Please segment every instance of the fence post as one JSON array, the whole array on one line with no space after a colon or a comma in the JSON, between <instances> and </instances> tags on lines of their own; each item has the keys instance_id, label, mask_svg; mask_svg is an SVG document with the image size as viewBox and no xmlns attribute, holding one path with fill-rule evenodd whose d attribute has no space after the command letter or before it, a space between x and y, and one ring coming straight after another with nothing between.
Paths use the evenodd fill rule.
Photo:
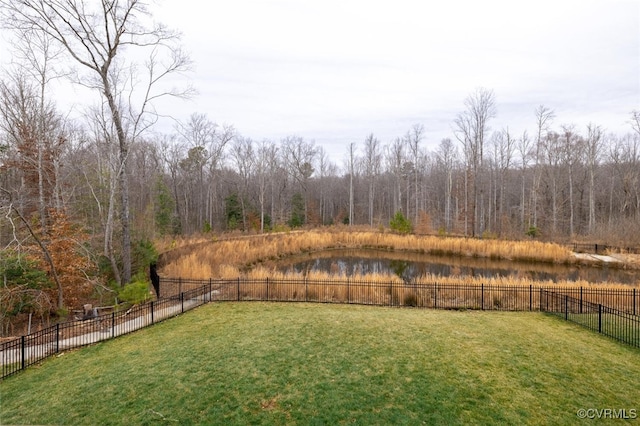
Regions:
<instances>
[{"instance_id":1,"label":"fence post","mask_svg":"<svg viewBox=\"0 0 640 426\"><path fill-rule=\"evenodd\" d=\"M602 333L602 306L600 303L598 306L598 332L601 333Z\"/></svg>"},{"instance_id":2,"label":"fence post","mask_svg":"<svg viewBox=\"0 0 640 426\"><path fill-rule=\"evenodd\" d=\"M390 281L389 286L389 306L393 306L393 299L394 289L394 285L393 281ZM434 292L434 298L435 296L435 290Z\"/></svg>"},{"instance_id":3,"label":"fence post","mask_svg":"<svg viewBox=\"0 0 640 426\"><path fill-rule=\"evenodd\" d=\"M308 302L308 278L309 277L305 276L305 302Z\"/></svg>"},{"instance_id":4,"label":"fence post","mask_svg":"<svg viewBox=\"0 0 640 426\"><path fill-rule=\"evenodd\" d=\"M542 305L542 299L543 289L541 286L539 289L539 311L543 312Z\"/></svg>"},{"instance_id":5,"label":"fence post","mask_svg":"<svg viewBox=\"0 0 640 426\"><path fill-rule=\"evenodd\" d=\"M25 368L25 335L22 335L21 338L21 369L24 370Z\"/></svg>"},{"instance_id":6,"label":"fence post","mask_svg":"<svg viewBox=\"0 0 640 426\"><path fill-rule=\"evenodd\" d=\"M116 337L115 336L115 311L112 311L111 325L112 333L112 338Z\"/></svg>"},{"instance_id":7,"label":"fence post","mask_svg":"<svg viewBox=\"0 0 640 426\"><path fill-rule=\"evenodd\" d=\"M55 352L58 353L59 351L59 323L56 323L56 348Z\"/></svg>"},{"instance_id":8,"label":"fence post","mask_svg":"<svg viewBox=\"0 0 640 426\"><path fill-rule=\"evenodd\" d=\"M529 310L532 311L532 286L530 283L529 290Z\"/></svg>"},{"instance_id":9,"label":"fence post","mask_svg":"<svg viewBox=\"0 0 640 426\"><path fill-rule=\"evenodd\" d=\"M240 277L238 277L237 280L237 301L241 300L240 299Z\"/></svg>"},{"instance_id":10,"label":"fence post","mask_svg":"<svg viewBox=\"0 0 640 426\"><path fill-rule=\"evenodd\" d=\"M583 288L581 285L580 290L580 312L582 315L583 311Z\"/></svg>"},{"instance_id":11,"label":"fence post","mask_svg":"<svg viewBox=\"0 0 640 426\"><path fill-rule=\"evenodd\" d=\"M568 295L565 295L565 320L568 320Z\"/></svg>"},{"instance_id":12,"label":"fence post","mask_svg":"<svg viewBox=\"0 0 640 426\"><path fill-rule=\"evenodd\" d=\"M548 312L549 312L549 291L547 290L546 289L544 294L545 296L545 306L546 304L545 311Z\"/></svg>"},{"instance_id":13,"label":"fence post","mask_svg":"<svg viewBox=\"0 0 640 426\"><path fill-rule=\"evenodd\" d=\"M180 293L181 305L181 312L184 313L184 292L182 292Z\"/></svg>"},{"instance_id":14,"label":"fence post","mask_svg":"<svg viewBox=\"0 0 640 426\"><path fill-rule=\"evenodd\" d=\"M209 300L207 301L211 302L212 300L212 278L209 278L209 288L208 290ZM205 300L206 302L206 299Z\"/></svg>"},{"instance_id":15,"label":"fence post","mask_svg":"<svg viewBox=\"0 0 640 426\"><path fill-rule=\"evenodd\" d=\"M481 310L484 310L484 285L482 282L481 287Z\"/></svg>"},{"instance_id":16,"label":"fence post","mask_svg":"<svg viewBox=\"0 0 640 426\"><path fill-rule=\"evenodd\" d=\"M153 299L150 303L151 317L151 324L154 324L154 303Z\"/></svg>"},{"instance_id":17,"label":"fence post","mask_svg":"<svg viewBox=\"0 0 640 426\"><path fill-rule=\"evenodd\" d=\"M269 301L269 281L268 276L265 280L266 284L266 300Z\"/></svg>"},{"instance_id":18,"label":"fence post","mask_svg":"<svg viewBox=\"0 0 640 426\"><path fill-rule=\"evenodd\" d=\"M437 308L437 283L434 283L434 308Z\"/></svg>"},{"instance_id":19,"label":"fence post","mask_svg":"<svg viewBox=\"0 0 640 426\"><path fill-rule=\"evenodd\" d=\"M634 287L633 292L633 315L636 315L636 290Z\"/></svg>"}]
</instances>

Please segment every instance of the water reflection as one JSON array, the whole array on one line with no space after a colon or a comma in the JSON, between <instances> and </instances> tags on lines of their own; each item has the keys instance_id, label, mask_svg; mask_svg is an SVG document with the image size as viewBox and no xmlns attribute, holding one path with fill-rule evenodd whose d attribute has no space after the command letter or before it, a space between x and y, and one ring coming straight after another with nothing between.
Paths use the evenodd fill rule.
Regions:
<instances>
[{"instance_id":1,"label":"water reflection","mask_svg":"<svg viewBox=\"0 0 640 426\"><path fill-rule=\"evenodd\" d=\"M537 263L530 263L462 257L444 257L408 252L391 252L368 249L339 249L310 253L281 260L272 265L282 272L294 272L303 273L311 271L322 271L350 276L362 274L382 274L393 273L407 282L420 275L432 274L441 276L462 275L477 277L506 277L511 276L535 280L572 281L583 280L595 283L606 282L615 282L629 284L637 284L640 280L640 274L636 271L605 267L574 266Z\"/></svg>"}]
</instances>

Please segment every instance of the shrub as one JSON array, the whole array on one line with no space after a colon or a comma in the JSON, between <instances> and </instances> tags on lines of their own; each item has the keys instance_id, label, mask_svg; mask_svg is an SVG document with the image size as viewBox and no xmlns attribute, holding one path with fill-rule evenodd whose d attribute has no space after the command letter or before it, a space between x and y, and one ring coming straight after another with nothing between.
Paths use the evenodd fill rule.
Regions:
<instances>
[{"instance_id":1,"label":"shrub","mask_svg":"<svg viewBox=\"0 0 640 426\"><path fill-rule=\"evenodd\" d=\"M525 234L530 237L533 238L537 237L540 233L538 228L534 226L530 226L526 233Z\"/></svg>"},{"instance_id":2,"label":"shrub","mask_svg":"<svg viewBox=\"0 0 640 426\"><path fill-rule=\"evenodd\" d=\"M146 273L150 264L157 262L159 255L153 243L148 239L144 238L139 240L134 244L132 256L133 257L132 266L134 273L141 274L146 277Z\"/></svg>"},{"instance_id":3,"label":"shrub","mask_svg":"<svg viewBox=\"0 0 640 426\"><path fill-rule=\"evenodd\" d=\"M292 210L290 220L286 223L292 228L302 227L305 223L305 209L304 200L301 193L295 193L292 199Z\"/></svg>"},{"instance_id":4,"label":"shrub","mask_svg":"<svg viewBox=\"0 0 640 426\"><path fill-rule=\"evenodd\" d=\"M23 255L14 255L3 250L0 254L0 278L4 284L3 287L24 286L30 288L43 289L52 288L53 286L47 275L38 265L36 261Z\"/></svg>"},{"instance_id":5,"label":"shrub","mask_svg":"<svg viewBox=\"0 0 640 426\"><path fill-rule=\"evenodd\" d=\"M424 211L420 211L420 216L417 223L415 227L415 233L417 234L426 235L432 233L432 223L431 218L428 213Z\"/></svg>"},{"instance_id":6,"label":"shrub","mask_svg":"<svg viewBox=\"0 0 640 426\"><path fill-rule=\"evenodd\" d=\"M404 305L414 307L418 306L418 300L416 294L412 293L406 293L404 299Z\"/></svg>"},{"instance_id":7,"label":"shrub","mask_svg":"<svg viewBox=\"0 0 640 426\"><path fill-rule=\"evenodd\" d=\"M0 336L4 335L17 318L21 315L32 313L44 318L53 310L54 304L51 298L54 286L43 270L39 268L37 262L22 255L17 255L5 250L0 250Z\"/></svg>"},{"instance_id":8,"label":"shrub","mask_svg":"<svg viewBox=\"0 0 640 426\"><path fill-rule=\"evenodd\" d=\"M239 199L238 194L234 193L225 198L225 212L227 228L229 230L233 230L241 228L243 225L243 220L241 204Z\"/></svg>"},{"instance_id":9,"label":"shrub","mask_svg":"<svg viewBox=\"0 0 640 426\"><path fill-rule=\"evenodd\" d=\"M149 289L149 285L144 275L140 273L133 277L133 281L120 289L118 296L121 301L126 303L133 304L142 303L151 299L151 295Z\"/></svg>"},{"instance_id":10,"label":"shrub","mask_svg":"<svg viewBox=\"0 0 640 426\"><path fill-rule=\"evenodd\" d=\"M390 227L392 230L401 234L408 234L412 232L412 225L410 221L405 217L401 211L398 211L390 221Z\"/></svg>"},{"instance_id":11,"label":"shrub","mask_svg":"<svg viewBox=\"0 0 640 426\"><path fill-rule=\"evenodd\" d=\"M482 232L482 234L481 238L484 240L494 240L498 239L498 235L496 233L486 230Z\"/></svg>"}]
</instances>

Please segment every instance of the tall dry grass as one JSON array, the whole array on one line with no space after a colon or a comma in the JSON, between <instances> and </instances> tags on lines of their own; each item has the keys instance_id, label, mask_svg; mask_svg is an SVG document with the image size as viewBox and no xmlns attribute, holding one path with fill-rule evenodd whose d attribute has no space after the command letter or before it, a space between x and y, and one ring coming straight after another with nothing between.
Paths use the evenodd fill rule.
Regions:
<instances>
[{"instance_id":1,"label":"tall dry grass","mask_svg":"<svg viewBox=\"0 0 640 426\"><path fill-rule=\"evenodd\" d=\"M242 277L219 282L218 296L220 300L305 301L309 302L370 304L388 306L405 306L462 309L534 310L542 304L540 288L558 292L591 303L602 303L628 313L637 311L638 305L628 286L618 285L593 285L588 283L562 282L537 282L525 279L494 278L490 279L458 276L454 277L424 276L407 284L395 275L373 274L349 276L324 272L298 273L283 273L259 266Z\"/></svg>"},{"instance_id":2,"label":"tall dry grass","mask_svg":"<svg viewBox=\"0 0 640 426\"><path fill-rule=\"evenodd\" d=\"M310 271L306 274L298 272L286 273L275 269L259 266L243 273L236 269L225 278L234 278L239 276L252 280L270 279L275 280L286 280L295 279L311 281L320 281L339 282L344 281L363 282L376 284L443 285L459 286L463 285L527 287L532 286L554 288L552 287L563 288L615 288L625 290L633 287L628 284L616 283L593 283L582 280L575 281L561 280L557 281L549 280L533 280L529 278L513 276L493 277L484 277L461 275L442 276L433 274L424 274L406 284L402 278L394 274L384 274L378 273L350 275L330 273L323 271Z\"/></svg>"},{"instance_id":3,"label":"tall dry grass","mask_svg":"<svg viewBox=\"0 0 640 426\"><path fill-rule=\"evenodd\" d=\"M400 235L368 231L358 231L352 232L342 229L300 231L277 234L266 234L217 240L198 238L189 243L184 240L173 243L174 248L167 251L161 257L160 270L164 275L187 278L227 277L229 273L228 266L236 268L240 271L259 262L276 259L296 254L332 248L373 248L400 251L410 251L437 255L466 256L485 258L556 263L569 263L574 260L570 251L564 247L557 244L532 241L512 241L484 240L464 238L445 238L433 236Z\"/></svg>"},{"instance_id":4,"label":"tall dry grass","mask_svg":"<svg viewBox=\"0 0 640 426\"><path fill-rule=\"evenodd\" d=\"M520 242L425 236L407 236L358 230L354 232L339 229L331 230L297 231L288 233L206 239L200 238L189 244L187 240L176 243L174 249L162 255L159 270L163 276L191 279L204 279L215 278L228 279L245 278L249 283L227 288L233 300L287 300L375 304L391 306L455 307L463 306L490 309L522 309L532 303L535 307L539 302L538 292L532 294L529 288L554 288L568 292L595 289L629 289L630 285L613 283L595 284L584 281L534 281L529 278L516 276L487 278L456 275L446 276L424 275L407 283L395 274L364 274L347 276L337 272L284 273L259 263L289 256L332 248L375 248L383 250L412 252L453 256L470 256L483 258L536 261L555 263L570 263L575 261L570 251L560 245L533 241ZM584 296L587 301L598 297L595 290L591 293L586 291ZM624 309L629 302L625 299L619 303Z\"/></svg>"}]
</instances>

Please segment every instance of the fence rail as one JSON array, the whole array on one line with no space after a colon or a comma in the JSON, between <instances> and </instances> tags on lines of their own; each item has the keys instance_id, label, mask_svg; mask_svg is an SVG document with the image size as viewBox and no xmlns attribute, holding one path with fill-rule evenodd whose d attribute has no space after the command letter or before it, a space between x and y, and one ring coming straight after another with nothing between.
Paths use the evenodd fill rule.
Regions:
<instances>
[{"instance_id":1,"label":"fence rail","mask_svg":"<svg viewBox=\"0 0 640 426\"><path fill-rule=\"evenodd\" d=\"M148 326L212 301L264 301L342 303L383 306L446 309L468 309L518 311L541 311L564 315L568 319L634 346L640 346L640 291L635 289L561 288L546 288L534 286L429 284L377 283L351 280L341 281L316 281L301 279L275 280L271 279L251 280L241 278L230 280L197 280L162 278L159 284L160 298L124 311L101 315L91 319L60 323L37 332L0 344L0 378L6 377L59 352L113 338ZM600 312L600 327L596 329L593 323L594 312Z\"/></svg>"},{"instance_id":2,"label":"fence rail","mask_svg":"<svg viewBox=\"0 0 640 426\"><path fill-rule=\"evenodd\" d=\"M135 306L125 311L98 316L91 319L66 322L57 324L34 333L6 342L0 343L0 358L1 378L9 376L48 357L63 351L87 345L114 338L154 324L165 319L172 317L211 301L210 295L216 290L212 285L201 285L200 287L191 289L180 294Z\"/></svg>"},{"instance_id":3,"label":"fence rail","mask_svg":"<svg viewBox=\"0 0 640 426\"><path fill-rule=\"evenodd\" d=\"M577 253L585 253L602 254L606 254L610 252L632 254L640 254L640 247L633 247L629 246L625 247L613 246L605 244L599 243L573 243L568 246L572 249L571 250Z\"/></svg>"},{"instance_id":4,"label":"fence rail","mask_svg":"<svg viewBox=\"0 0 640 426\"><path fill-rule=\"evenodd\" d=\"M540 301L540 310L562 317L566 320L572 322L630 345L640 348L640 317L603 305L583 301L567 295L545 290L541 290Z\"/></svg>"},{"instance_id":5,"label":"fence rail","mask_svg":"<svg viewBox=\"0 0 640 426\"><path fill-rule=\"evenodd\" d=\"M279 280L267 279L254 280L238 278L233 280L221 281L213 281L219 288L214 296L217 300L263 300L325 302L364 304L387 306L408 306L456 309L531 310L539 308L539 288L569 295L583 301L605 305L633 315L640 315L640 291L636 288L622 289L611 289L588 287L556 287L489 285L426 284L414 285L399 283L376 283L364 281L347 280L343 281L294 279ZM204 280L161 278L160 293L162 297L175 296L186 290L197 288L209 282Z\"/></svg>"}]
</instances>

